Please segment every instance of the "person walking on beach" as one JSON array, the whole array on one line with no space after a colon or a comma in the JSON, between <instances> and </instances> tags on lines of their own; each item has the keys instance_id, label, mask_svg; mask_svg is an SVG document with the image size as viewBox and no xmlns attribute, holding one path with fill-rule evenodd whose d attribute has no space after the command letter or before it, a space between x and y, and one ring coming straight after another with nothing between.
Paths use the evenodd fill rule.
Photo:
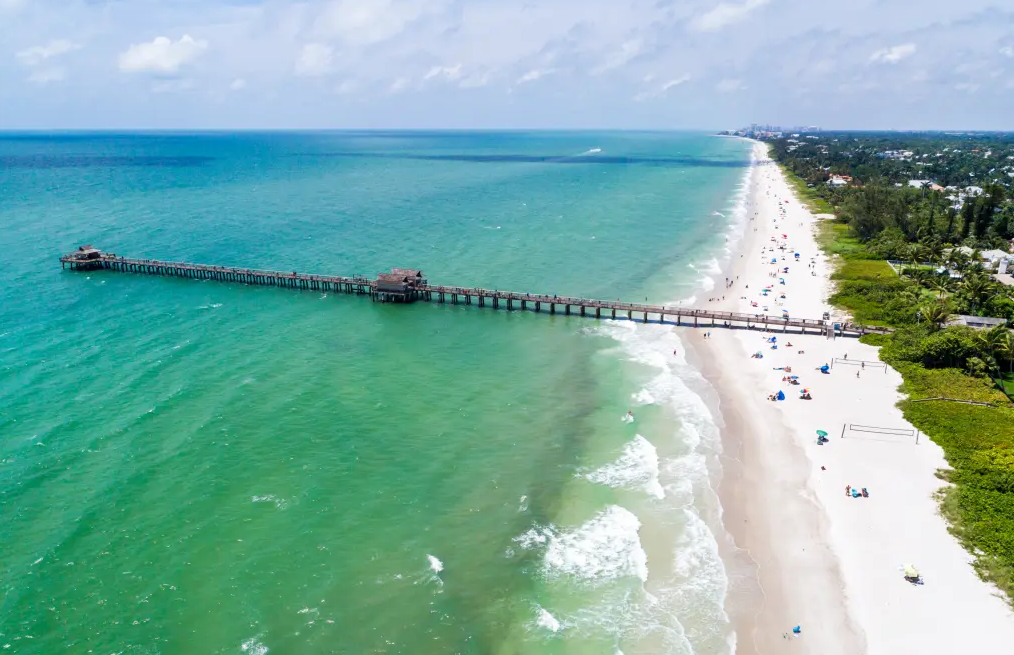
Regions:
<instances>
[{"instance_id":1,"label":"person walking on beach","mask_svg":"<svg viewBox=\"0 0 1014 655\"><path fill-rule=\"evenodd\" d=\"M856 378L857 376L857 380L860 376L860 371L857 371Z\"/></svg>"}]
</instances>

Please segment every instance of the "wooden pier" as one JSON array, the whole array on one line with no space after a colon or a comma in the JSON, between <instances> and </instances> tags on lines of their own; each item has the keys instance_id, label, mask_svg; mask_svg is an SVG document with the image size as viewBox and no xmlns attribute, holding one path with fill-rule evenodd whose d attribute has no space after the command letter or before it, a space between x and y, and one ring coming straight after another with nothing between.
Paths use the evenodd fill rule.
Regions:
<instances>
[{"instance_id":1,"label":"wooden pier","mask_svg":"<svg viewBox=\"0 0 1014 655\"><path fill-rule=\"evenodd\" d=\"M495 309L531 311L615 320L622 319L647 323L652 322L691 327L757 329L856 337L869 333L887 333L891 329L849 324L832 324L829 320L748 314L626 302L429 284L420 270L396 268L373 279L362 276L351 277L275 271L122 257L83 245L76 251L60 258L62 267L80 271L103 270L311 290L370 296L373 301L409 303L416 301L470 305Z\"/></svg>"}]
</instances>

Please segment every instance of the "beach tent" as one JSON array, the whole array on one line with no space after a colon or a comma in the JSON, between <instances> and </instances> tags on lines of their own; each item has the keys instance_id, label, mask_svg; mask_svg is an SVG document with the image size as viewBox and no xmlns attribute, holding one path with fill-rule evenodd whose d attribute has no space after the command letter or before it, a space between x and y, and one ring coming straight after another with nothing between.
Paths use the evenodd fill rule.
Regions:
<instances>
[{"instance_id":1,"label":"beach tent","mask_svg":"<svg viewBox=\"0 0 1014 655\"><path fill-rule=\"evenodd\" d=\"M777 258L772 258L770 263L777 263Z\"/></svg>"},{"instance_id":2,"label":"beach tent","mask_svg":"<svg viewBox=\"0 0 1014 655\"><path fill-rule=\"evenodd\" d=\"M910 578L916 579L920 577L919 571L914 565L910 564L906 564L904 567L904 571L905 577Z\"/></svg>"},{"instance_id":3,"label":"beach tent","mask_svg":"<svg viewBox=\"0 0 1014 655\"><path fill-rule=\"evenodd\" d=\"M820 367L820 371L823 373L829 373L829 366L825 365Z\"/></svg>"},{"instance_id":4,"label":"beach tent","mask_svg":"<svg viewBox=\"0 0 1014 655\"><path fill-rule=\"evenodd\" d=\"M785 400L785 395L780 389L776 397L778 399L777 400L781 401Z\"/></svg>"},{"instance_id":5,"label":"beach tent","mask_svg":"<svg viewBox=\"0 0 1014 655\"><path fill-rule=\"evenodd\" d=\"M775 343L777 339L777 338L773 336L768 339L768 341L771 343Z\"/></svg>"}]
</instances>

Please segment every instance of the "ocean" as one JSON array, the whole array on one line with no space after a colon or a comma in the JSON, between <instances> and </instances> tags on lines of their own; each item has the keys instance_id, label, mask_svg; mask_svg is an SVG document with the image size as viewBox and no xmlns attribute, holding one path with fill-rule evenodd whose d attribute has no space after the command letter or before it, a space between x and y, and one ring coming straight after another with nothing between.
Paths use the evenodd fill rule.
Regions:
<instances>
[{"instance_id":1,"label":"ocean","mask_svg":"<svg viewBox=\"0 0 1014 655\"><path fill-rule=\"evenodd\" d=\"M533 132L209 133L0 134L0 464L0 648L12 653L317 655L327 653L546 655L728 654L735 639L724 604L729 577L716 549L723 536L714 484L719 474L719 419L699 391L707 384L685 358L690 329L435 304L383 305L356 296L103 272L62 272L57 257L85 243L126 256L320 273L372 275L392 267L421 268L432 283L664 303L690 300L710 291L743 219L750 144L693 133Z\"/></svg>"}]
</instances>

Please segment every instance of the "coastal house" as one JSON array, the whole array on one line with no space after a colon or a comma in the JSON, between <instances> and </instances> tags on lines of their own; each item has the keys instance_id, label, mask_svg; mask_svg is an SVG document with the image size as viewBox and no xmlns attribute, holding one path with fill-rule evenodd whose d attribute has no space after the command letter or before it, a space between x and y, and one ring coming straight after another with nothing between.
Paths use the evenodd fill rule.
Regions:
<instances>
[{"instance_id":1,"label":"coastal house","mask_svg":"<svg viewBox=\"0 0 1014 655\"><path fill-rule=\"evenodd\" d=\"M919 189L928 188L932 182L929 180L920 180L909 180L907 184L910 187Z\"/></svg>"},{"instance_id":2,"label":"coastal house","mask_svg":"<svg viewBox=\"0 0 1014 655\"><path fill-rule=\"evenodd\" d=\"M1002 318L986 317L962 315L955 315L948 321L947 325L952 326L965 326L977 329L990 329L999 325L1005 325L1007 321Z\"/></svg>"},{"instance_id":3,"label":"coastal house","mask_svg":"<svg viewBox=\"0 0 1014 655\"><path fill-rule=\"evenodd\" d=\"M830 186L834 188L845 186L852 183L853 179L851 176L845 175L832 174L829 179L827 183Z\"/></svg>"},{"instance_id":4,"label":"coastal house","mask_svg":"<svg viewBox=\"0 0 1014 655\"><path fill-rule=\"evenodd\" d=\"M1009 253L998 249L980 251L980 261L986 266L991 268L996 267L1004 260L1009 259L1013 256Z\"/></svg>"}]
</instances>

